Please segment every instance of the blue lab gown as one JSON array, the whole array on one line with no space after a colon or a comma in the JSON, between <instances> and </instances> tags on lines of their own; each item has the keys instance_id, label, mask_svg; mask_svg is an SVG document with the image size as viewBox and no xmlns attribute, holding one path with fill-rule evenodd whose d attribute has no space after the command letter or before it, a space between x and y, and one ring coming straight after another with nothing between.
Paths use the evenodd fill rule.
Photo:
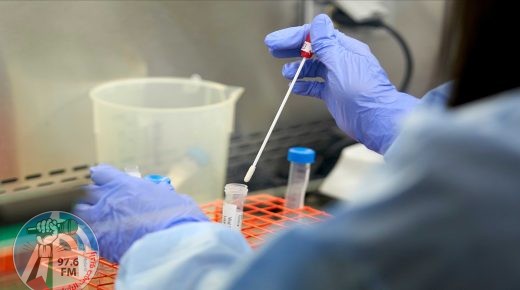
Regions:
<instances>
[{"instance_id":1,"label":"blue lab gown","mask_svg":"<svg viewBox=\"0 0 520 290\"><path fill-rule=\"evenodd\" d=\"M315 289L473 289L520 289L520 89L514 90L455 109L444 109L448 87L443 86L426 95L420 107L405 121L400 134L385 156L387 162L359 189L371 198L358 205L341 205L334 209L334 218L315 226L296 228L282 233L254 254L238 232L213 223L189 223L147 235L135 243L122 259L116 285L121 289L234 289L238 290Z\"/></svg>"}]
</instances>

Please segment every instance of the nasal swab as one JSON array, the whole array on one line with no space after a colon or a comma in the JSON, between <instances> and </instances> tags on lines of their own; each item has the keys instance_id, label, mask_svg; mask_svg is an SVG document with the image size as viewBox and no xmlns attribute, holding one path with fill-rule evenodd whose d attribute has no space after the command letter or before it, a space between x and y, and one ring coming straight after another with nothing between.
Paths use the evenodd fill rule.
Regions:
<instances>
[{"instance_id":1,"label":"nasal swab","mask_svg":"<svg viewBox=\"0 0 520 290\"><path fill-rule=\"evenodd\" d=\"M249 182L255 172L258 161L263 152L268 141L285 105L291 93L295 83L298 78L306 60L311 58L313 54L312 52L310 40L310 35L307 36L303 45L300 52L302 59L296 72L292 80L284 98L272 122L270 127L256 156L253 163L249 168L244 178L244 182Z\"/></svg>"}]
</instances>

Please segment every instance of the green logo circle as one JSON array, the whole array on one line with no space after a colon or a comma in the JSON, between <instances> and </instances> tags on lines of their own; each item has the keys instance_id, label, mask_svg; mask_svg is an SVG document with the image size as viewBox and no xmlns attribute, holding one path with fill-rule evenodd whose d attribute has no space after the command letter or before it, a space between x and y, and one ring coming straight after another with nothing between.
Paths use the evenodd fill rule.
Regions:
<instances>
[{"instance_id":1,"label":"green logo circle","mask_svg":"<svg viewBox=\"0 0 520 290\"><path fill-rule=\"evenodd\" d=\"M17 235L13 249L13 256L16 272L24 283L31 289L83 289L95 275L99 261L99 250L97 240L91 228L81 219L73 214L61 211L51 211L37 215L24 224Z\"/></svg>"}]
</instances>

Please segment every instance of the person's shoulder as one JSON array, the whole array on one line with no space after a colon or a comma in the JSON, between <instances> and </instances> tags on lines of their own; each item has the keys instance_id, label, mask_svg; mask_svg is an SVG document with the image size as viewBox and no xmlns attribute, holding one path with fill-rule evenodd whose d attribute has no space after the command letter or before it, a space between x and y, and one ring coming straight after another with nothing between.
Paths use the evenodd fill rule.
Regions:
<instances>
[{"instance_id":1,"label":"person's shoulder","mask_svg":"<svg viewBox=\"0 0 520 290\"><path fill-rule=\"evenodd\" d=\"M412 114L405 122L401 134L390 148L385 156L386 161L397 166L416 166L433 173L452 175L457 182L468 184L482 183L487 180L493 182L493 178L500 179L508 176L510 182L520 186L520 179L512 177L520 172L520 88L457 108L441 110L419 110Z\"/></svg>"},{"instance_id":2,"label":"person's shoulder","mask_svg":"<svg viewBox=\"0 0 520 290\"><path fill-rule=\"evenodd\" d=\"M440 85L429 91L421 98L420 105L422 107L445 107L451 94L453 86L453 82L451 81Z\"/></svg>"},{"instance_id":3,"label":"person's shoulder","mask_svg":"<svg viewBox=\"0 0 520 290\"><path fill-rule=\"evenodd\" d=\"M441 269L453 274L442 288L447 288L451 285L476 285L473 289L491 289L487 287L478 288L485 280L478 280L473 277L488 277L518 269L520 255L511 250L518 244L520 236L516 230L520 217L520 111L520 91L502 94L493 98L456 109L418 111L407 120L402 132L385 156L386 163L367 178L360 189L361 195L376 196L364 202L356 204L342 204L331 210L333 218L308 233L314 240L312 245L338 269L348 269L349 277L335 279L346 285L352 285L352 280L369 285L382 280L395 282L394 288L402 288L398 280L391 280L399 272L415 279L406 281L411 289L432 288L427 284ZM462 265L482 265L466 273ZM496 257L514 257L498 263Z\"/></svg>"},{"instance_id":4,"label":"person's shoulder","mask_svg":"<svg viewBox=\"0 0 520 290\"><path fill-rule=\"evenodd\" d=\"M516 89L503 93L469 104L456 108L449 108L441 110L437 110L428 108L422 108L414 112L405 120L402 130L402 138L397 139L396 146L392 146L392 149L398 149L402 146L428 145L428 149L432 149L431 142L443 142L439 145L445 144L445 142L467 139L488 139L492 141L504 143L509 143L519 142L520 134L516 134L520 132L520 89ZM515 134L506 138L505 134ZM428 150L423 150L426 154Z\"/></svg>"},{"instance_id":5,"label":"person's shoulder","mask_svg":"<svg viewBox=\"0 0 520 290\"><path fill-rule=\"evenodd\" d=\"M370 175L359 189L362 195L373 197L362 203L338 206L333 212L337 219L335 224L320 231L338 235L348 222L349 235L356 230L363 234L366 244L370 240L405 240L408 234L414 235L424 229L428 231L438 226L437 230L462 231L465 225L474 223L483 224L486 216L476 218L481 212L490 211L497 213L509 210L515 218L520 218L519 212L520 196L518 192L520 185L520 92L516 91L457 109L439 110L427 110L415 113L407 120L404 129L385 155L385 164ZM367 231L368 228L386 229L384 231Z\"/></svg>"}]
</instances>

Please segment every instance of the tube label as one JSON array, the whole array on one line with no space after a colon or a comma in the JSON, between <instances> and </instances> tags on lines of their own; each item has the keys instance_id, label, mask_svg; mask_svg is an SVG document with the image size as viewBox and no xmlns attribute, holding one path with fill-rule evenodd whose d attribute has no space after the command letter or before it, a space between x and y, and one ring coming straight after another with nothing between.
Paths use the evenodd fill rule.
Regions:
<instances>
[{"instance_id":1,"label":"tube label","mask_svg":"<svg viewBox=\"0 0 520 290\"><path fill-rule=\"evenodd\" d=\"M222 220L222 224L229 226L231 228L240 230L242 226L242 212L238 212L237 207L235 204L228 203L224 203L223 208Z\"/></svg>"},{"instance_id":2,"label":"tube label","mask_svg":"<svg viewBox=\"0 0 520 290\"><path fill-rule=\"evenodd\" d=\"M304 42L300 51L300 53L301 57L306 58L311 58L313 55L312 47L311 45L310 34L307 34L306 38Z\"/></svg>"},{"instance_id":3,"label":"tube label","mask_svg":"<svg viewBox=\"0 0 520 290\"><path fill-rule=\"evenodd\" d=\"M312 47L310 42L306 41L305 41L302 46L301 51L308 53L311 53L312 51Z\"/></svg>"}]
</instances>

